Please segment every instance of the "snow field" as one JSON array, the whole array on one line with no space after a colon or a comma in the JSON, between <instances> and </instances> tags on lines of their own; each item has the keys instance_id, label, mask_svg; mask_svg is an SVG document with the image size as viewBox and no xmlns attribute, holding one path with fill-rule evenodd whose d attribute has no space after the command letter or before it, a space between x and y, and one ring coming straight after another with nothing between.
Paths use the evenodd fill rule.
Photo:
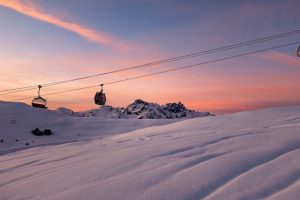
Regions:
<instances>
[{"instance_id":1,"label":"snow field","mask_svg":"<svg viewBox=\"0 0 300 200\"><path fill-rule=\"evenodd\" d=\"M284 199L294 200L299 199L300 187L300 106L293 106L246 112L214 117L196 118L165 125L156 126L140 129L127 133L123 133L87 140L57 145L35 147L20 151L11 152L0 156L0 189L1 199L64 199L68 200L85 199L158 199L166 200L187 199Z\"/></svg>"}]
</instances>

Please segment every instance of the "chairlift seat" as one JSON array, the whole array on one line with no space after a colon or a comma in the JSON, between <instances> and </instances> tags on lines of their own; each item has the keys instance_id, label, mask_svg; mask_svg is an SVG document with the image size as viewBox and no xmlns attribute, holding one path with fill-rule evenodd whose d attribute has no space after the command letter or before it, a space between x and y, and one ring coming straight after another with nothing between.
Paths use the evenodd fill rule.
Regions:
<instances>
[{"instance_id":1,"label":"chairlift seat","mask_svg":"<svg viewBox=\"0 0 300 200\"><path fill-rule=\"evenodd\" d=\"M300 57L300 45L297 51L298 58L299 57Z\"/></svg>"}]
</instances>

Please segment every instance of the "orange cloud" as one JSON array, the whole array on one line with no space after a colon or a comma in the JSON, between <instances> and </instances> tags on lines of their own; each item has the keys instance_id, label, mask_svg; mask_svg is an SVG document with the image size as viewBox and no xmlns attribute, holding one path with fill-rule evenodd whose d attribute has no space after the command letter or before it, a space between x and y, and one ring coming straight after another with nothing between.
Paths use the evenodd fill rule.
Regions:
<instances>
[{"instance_id":1,"label":"orange cloud","mask_svg":"<svg viewBox=\"0 0 300 200\"><path fill-rule=\"evenodd\" d=\"M0 5L14 10L18 12L36 19L55 25L70 31L76 33L82 37L90 41L105 45L110 45L124 49L128 49L128 44L113 37L104 33L98 32L82 26L78 24L74 23L66 22L63 20L49 14L45 13L42 12L38 7L38 6L31 1L27 1L13 0L0 0Z\"/></svg>"}]
</instances>

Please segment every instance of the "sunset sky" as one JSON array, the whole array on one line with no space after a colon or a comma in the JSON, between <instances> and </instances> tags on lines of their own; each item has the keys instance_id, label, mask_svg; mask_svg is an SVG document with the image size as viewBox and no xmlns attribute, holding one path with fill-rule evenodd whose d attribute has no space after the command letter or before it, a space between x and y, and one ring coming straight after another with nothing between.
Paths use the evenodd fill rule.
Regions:
<instances>
[{"instance_id":1,"label":"sunset sky","mask_svg":"<svg viewBox=\"0 0 300 200\"><path fill-rule=\"evenodd\" d=\"M46 83L100 73L200 51L300 29L299 16L300 0L238 0L216 1L201 0L195 1L167 0L32 0L0 0L0 90ZM296 56L297 45L287 47L220 62L146 78L106 86L104 90L107 95L107 105L125 106L137 99L160 103L175 102L181 101L188 107L196 110L222 113L276 106L300 104L300 58ZM288 43L300 41L300 34L297 35L237 49L151 67L103 76L41 89L43 94L103 83L187 65L199 63L218 58ZM98 88L55 95L47 97L49 108L68 107L76 111L94 108L93 97ZM0 100L8 101L21 98L33 97L37 94L36 90L0 96Z\"/></svg>"}]
</instances>

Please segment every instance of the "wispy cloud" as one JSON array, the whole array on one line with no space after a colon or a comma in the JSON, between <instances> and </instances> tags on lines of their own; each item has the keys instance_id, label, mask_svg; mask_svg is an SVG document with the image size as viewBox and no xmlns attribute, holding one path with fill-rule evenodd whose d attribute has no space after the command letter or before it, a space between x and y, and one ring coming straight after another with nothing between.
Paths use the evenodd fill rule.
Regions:
<instances>
[{"instance_id":1,"label":"wispy cloud","mask_svg":"<svg viewBox=\"0 0 300 200\"><path fill-rule=\"evenodd\" d=\"M274 51L272 51L261 55L260 56L264 58L272 61L277 62L284 64L288 66L299 67L300 65L300 61L296 55L296 52L294 56L293 56L286 54Z\"/></svg>"},{"instance_id":2,"label":"wispy cloud","mask_svg":"<svg viewBox=\"0 0 300 200\"><path fill-rule=\"evenodd\" d=\"M44 13L39 7L39 6L34 3L30 0L29 1L11 0L0 0L0 5L14 10L18 12L36 19L55 25L70 31L76 33L82 37L92 42L95 42L102 45L107 45L122 48L129 48L127 43L119 39L115 38L108 34L87 28L79 24L67 22L57 17L47 13Z\"/></svg>"}]
</instances>

